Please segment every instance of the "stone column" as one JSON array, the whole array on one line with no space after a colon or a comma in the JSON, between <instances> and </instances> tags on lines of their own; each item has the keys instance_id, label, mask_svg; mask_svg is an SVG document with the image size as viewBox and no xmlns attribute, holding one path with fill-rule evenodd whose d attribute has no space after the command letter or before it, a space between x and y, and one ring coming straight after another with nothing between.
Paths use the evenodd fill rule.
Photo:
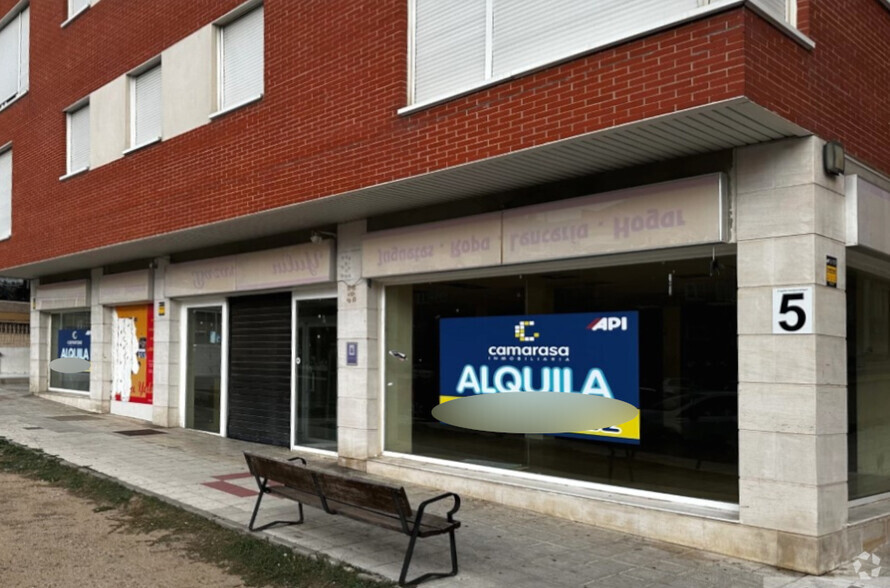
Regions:
<instances>
[{"instance_id":1,"label":"stone column","mask_svg":"<svg viewBox=\"0 0 890 588\"><path fill-rule=\"evenodd\" d=\"M179 306L165 297L165 272L169 262L169 257L155 259L153 274L154 349L153 415L152 422L156 425L166 427L179 426L180 420L179 406L180 390L180 325ZM164 306L164 315L159 314L161 302Z\"/></svg>"},{"instance_id":2,"label":"stone column","mask_svg":"<svg viewBox=\"0 0 890 588\"><path fill-rule=\"evenodd\" d=\"M111 344L114 308L103 306L100 302L100 282L104 271L100 268L95 268L91 270L90 286L91 338L90 395L91 410L104 413L110 412L112 379L111 368Z\"/></svg>"},{"instance_id":3,"label":"stone column","mask_svg":"<svg viewBox=\"0 0 890 588\"><path fill-rule=\"evenodd\" d=\"M738 149L735 172L736 195L735 222L738 251L739 412L740 523L775 531L775 562L781 566L820 574L836 566L843 554L843 532L847 520L846 353L845 237L844 178L825 175L822 166L822 140L809 136ZM812 287L811 334L773 334L773 289ZM835 257L838 267L838 287L826 286L826 256ZM787 315L789 323L798 317Z\"/></svg>"},{"instance_id":4,"label":"stone column","mask_svg":"<svg viewBox=\"0 0 890 588\"><path fill-rule=\"evenodd\" d=\"M378 310L377 293L367 280L361 278L361 240L366 230L365 220L339 225L337 243L338 314L338 454L341 465L364 470L366 460L381 453L379 387ZM347 344L357 344L357 366L347 365Z\"/></svg>"},{"instance_id":5,"label":"stone column","mask_svg":"<svg viewBox=\"0 0 890 588\"><path fill-rule=\"evenodd\" d=\"M31 304L30 323L29 393L36 394L47 391L49 384L49 365L50 329L50 315L36 310L36 293L39 286L39 280L35 279L30 281Z\"/></svg>"}]
</instances>

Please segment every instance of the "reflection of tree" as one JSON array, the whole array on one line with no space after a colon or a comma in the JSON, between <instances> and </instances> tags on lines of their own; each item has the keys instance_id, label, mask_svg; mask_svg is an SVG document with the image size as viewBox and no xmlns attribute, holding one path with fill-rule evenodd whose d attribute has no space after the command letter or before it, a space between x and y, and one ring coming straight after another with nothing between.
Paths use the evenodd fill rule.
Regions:
<instances>
[{"instance_id":1,"label":"reflection of tree","mask_svg":"<svg viewBox=\"0 0 890 588\"><path fill-rule=\"evenodd\" d=\"M21 280L5 278L0 278L0 300L21 301L29 301L29 283L25 280Z\"/></svg>"}]
</instances>

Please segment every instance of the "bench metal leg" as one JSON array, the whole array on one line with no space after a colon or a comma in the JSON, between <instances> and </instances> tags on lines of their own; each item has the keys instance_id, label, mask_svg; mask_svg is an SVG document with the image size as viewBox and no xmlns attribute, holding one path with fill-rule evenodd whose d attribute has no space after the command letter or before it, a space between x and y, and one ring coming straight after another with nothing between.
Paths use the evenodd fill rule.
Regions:
<instances>
[{"instance_id":1,"label":"bench metal leg","mask_svg":"<svg viewBox=\"0 0 890 588\"><path fill-rule=\"evenodd\" d=\"M410 581L406 581L406 578L416 541L418 537L417 532L420 529L418 524L411 536L401 571L399 581L399 586L411 586L416 585L431 579L455 576L458 572L457 552L456 547L455 529L450 529L449 534L450 549L452 568L450 572L446 572L428 573L420 576Z\"/></svg>"},{"instance_id":2,"label":"bench metal leg","mask_svg":"<svg viewBox=\"0 0 890 588\"><path fill-rule=\"evenodd\" d=\"M267 480L263 479L261 483L258 479L259 492L248 527L250 531L261 531L275 525L288 525L301 524L304 520L302 503L298 501L299 520L295 521L287 521L283 520L270 522L255 529L254 525L262 499L269 491L267 485Z\"/></svg>"}]
</instances>

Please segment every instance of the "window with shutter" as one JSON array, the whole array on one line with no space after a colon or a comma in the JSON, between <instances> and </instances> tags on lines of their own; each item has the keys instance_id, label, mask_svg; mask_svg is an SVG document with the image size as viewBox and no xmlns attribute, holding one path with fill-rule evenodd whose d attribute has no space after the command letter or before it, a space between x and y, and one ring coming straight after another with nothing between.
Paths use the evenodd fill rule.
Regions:
<instances>
[{"instance_id":1,"label":"window with shutter","mask_svg":"<svg viewBox=\"0 0 890 588\"><path fill-rule=\"evenodd\" d=\"M28 89L29 75L29 8L26 7L8 22L0 31L0 107L13 100L23 93Z\"/></svg>"},{"instance_id":2,"label":"window with shutter","mask_svg":"<svg viewBox=\"0 0 890 588\"><path fill-rule=\"evenodd\" d=\"M155 141L161 137L162 111L161 84L161 66L158 65L132 78L131 86L132 92L131 147L140 146Z\"/></svg>"},{"instance_id":3,"label":"window with shutter","mask_svg":"<svg viewBox=\"0 0 890 588\"><path fill-rule=\"evenodd\" d=\"M70 18L77 15L82 11L86 9L90 4L90 0L68 0L68 17Z\"/></svg>"},{"instance_id":4,"label":"window with shutter","mask_svg":"<svg viewBox=\"0 0 890 588\"><path fill-rule=\"evenodd\" d=\"M89 104L69 112L67 116L68 120L68 174L88 169L89 165L90 145L90 129Z\"/></svg>"},{"instance_id":5,"label":"window with shutter","mask_svg":"<svg viewBox=\"0 0 890 588\"><path fill-rule=\"evenodd\" d=\"M713 8L710 0L549 0L451 0L412 0L411 21L411 72L410 101L414 104L430 103L566 59L695 17ZM794 25L796 0L757 0L757 7L784 22Z\"/></svg>"},{"instance_id":6,"label":"window with shutter","mask_svg":"<svg viewBox=\"0 0 890 588\"><path fill-rule=\"evenodd\" d=\"M261 96L263 92L264 82L264 57L263 8L260 7L220 28L220 110L228 109Z\"/></svg>"},{"instance_id":7,"label":"window with shutter","mask_svg":"<svg viewBox=\"0 0 890 588\"><path fill-rule=\"evenodd\" d=\"M0 153L0 239L8 239L11 235L11 218L12 196L12 149L10 148Z\"/></svg>"}]
</instances>

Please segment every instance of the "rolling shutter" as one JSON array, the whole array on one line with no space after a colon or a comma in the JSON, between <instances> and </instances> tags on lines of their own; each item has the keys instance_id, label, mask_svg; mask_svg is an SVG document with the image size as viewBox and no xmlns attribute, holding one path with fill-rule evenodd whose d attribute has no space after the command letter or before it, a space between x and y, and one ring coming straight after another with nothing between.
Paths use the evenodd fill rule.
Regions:
<instances>
[{"instance_id":1,"label":"rolling shutter","mask_svg":"<svg viewBox=\"0 0 890 588\"><path fill-rule=\"evenodd\" d=\"M483 82L486 77L486 0L454 0L446 2L439 0L416 0L414 58L414 102L420 102Z\"/></svg>"},{"instance_id":2,"label":"rolling shutter","mask_svg":"<svg viewBox=\"0 0 890 588\"><path fill-rule=\"evenodd\" d=\"M291 353L291 295L287 293L233 298L229 300L229 364L228 387L228 436L237 439L284 446L290 445Z\"/></svg>"},{"instance_id":3,"label":"rolling shutter","mask_svg":"<svg viewBox=\"0 0 890 588\"><path fill-rule=\"evenodd\" d=\"M635 0L631 2L616 2L612 0L550 0L543 2L532 0L494 0L492 74L495 78L509 75L514 72L552 61L609 41L621 39L633 32L698 8L699 0Z\"/></svg>"},{"instance_id":4,"label":"rolling shutter","mask_svg":"<svg viewBox=\"0 0 890 588\"><path fill-rule=\"evenodd\" d=\"M19 54L19 19L15 18L0 31L0 105L15 96L18 91L19 68L18 64Z\"/></svg>"},{"instance_id":5,"label":"rolling shutter","mask_svg":"<svg viewBox=\"0 0 890 588\"><path fill-rule=\"evenodd\" d=\"M68 5L68 14L69 18L77 14L84 9L90 4L90 0L69 0Z\"/></svg>"},{"instance_id":6,"label":"rolling shutter","mask_svg":"<svg viewBox=\"0 0 890 588\"><path fill-rule=\"evenodd\" d=\"M134 107L134 129L133 146L139 146L161 137L162 106L161 95L161 67L157 66L143 73L134 79L135 102Z\"/></svg>"},{"instance_id":7,"label":"rolling shutter","mask_svg":"<svg viewBox=\"0 0 890 588\"><path fill-rule=\"evenodd\" d=\"M9 149L0 154L0 239L8 238L11 234L11 212L12 190L12 150Z\"/></svg>"},{"instance_id":8,"label":"rolling shutter","mask_svg":"<svg viewBox=\"0 0 890 588\"><path fill-rule=\"evenodd\" d=\"M788 22L787 4L787 0L762 0L758 3L763 7L766 12L783 22Z\"/></svg>"},{"instance_id":9,"label":"rolling shutter","mask_svg":"<svg viewBox=\"0 0 890 588\"><path fill-rule=\"evenodd\" d=\"M20 21L20 47L18 68L19 70L19 92L23 92L29 88L29 48L30 12L29 8L25 8L19 17Z\"/></svg>"},{"instance_id":10,"label":"rolling shutter","mask_svg":"<svg viewBox=\"0 0 890 588\"><path fill-rule=\"evenodd\" d=\"M72 173L87 168L90 160L90 114L89 104L68 114L69 124L69 165L68 172Z\"/></svg>"},{"instance_id":11,"label":"rolling shutter","mask_svg":"<svg viewBox=\"0 0 890 588\"><path fill-rule=\"evenodd\" d=\"M249 99L259 96L263 93L264 44L263 33L263 8L261 7L253 11L223 27L221 32L222 50L222 85L221 108L224 109Z\"/></svg>"}]
</instances>

